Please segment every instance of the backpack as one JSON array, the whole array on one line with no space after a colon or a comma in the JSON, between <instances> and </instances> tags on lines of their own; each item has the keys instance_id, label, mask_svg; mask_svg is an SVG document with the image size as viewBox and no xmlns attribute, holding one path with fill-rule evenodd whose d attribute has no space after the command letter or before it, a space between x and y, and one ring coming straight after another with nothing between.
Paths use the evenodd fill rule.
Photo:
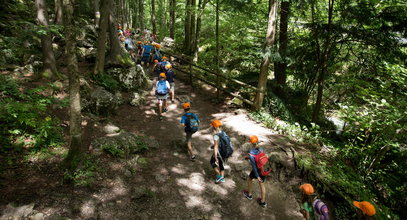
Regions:
<instances>
[{"instance_id":1,"label":"backpack","mask_svg":"<svg viewBox=\"0 0 407 220\"><path fill-rule=\"evenodd\" d=\"M315 213L319 215L323 215L323 213L328 213L328 209L326 205L319 199L315 199L312 205L313 209L314 209L314 213Z\"/></svg>"},{"instance_id":2,"label":"backpack","mask_svg":"<svg viewBox=\"0 0 407 220\"><path fill-rule=\"evenodd\" d=\"M156 49L155 52L155 59L158 59L156 60L161 61L162 57L162 56L159 50Z\"/></svg>"},{"instance_id":3,"label":"backpack","mask_svg":"<svg viewBox=\"0 0 407 220\"><path fill-rule=\"evenodd\" d=\"M156 92L157 95L167 95L168 91L166 84L166 80L159 80L157 85Z\"/></svg>"},{"instance_id":4,"label":"backpack","mask_svg":"<svg viewBox=\"0 0 407 220\"><path fill-rule=\"evenodd\" d=\"M220 131L222 132L218 133L219 139L219 143L220 145L219 150L219 154L220 154L222 158L226 158L230 157L233 153L234 149L229 137L224 131Z\"/></svg>"},{"instance_id":5,"label":"backpack","mask_svg":"<svg viewBox=\"0 0 407 220\"><path fill-rule=\"evenodd\" d=\"M150 54L151 53L153 48L149 45L146 45L144 48L144 54Z\"/></svg>"},{"instance_id":6,"label":"backpack","mask_svg":"<svg viewBox=\"0 0 407 220\"><path fill-rule=\"evenodd\" d=\"M265 165L268 165L270 168L269 164L269 160L267 156L264 152L260 152L260 153L256 155L249 153L249 155L253 156L255 160L257 168L260 170L260 175L263 176L267 176L272 170L273 169L269 168L269 170L265 171Z\"/></svg>"},{"instance_id":7,"label":"backpack","mask_svg":"<svg viewBox=\"0 0 407 220\"><path fill-rule=\"evenodd\" d=\"M195 117L194 113L190 113L190 114L187 113L183 115L186 117L185 126L186 124L185 130L186 132L195 133L199 128L199 124Z\"/></svg>"}]
</instances>

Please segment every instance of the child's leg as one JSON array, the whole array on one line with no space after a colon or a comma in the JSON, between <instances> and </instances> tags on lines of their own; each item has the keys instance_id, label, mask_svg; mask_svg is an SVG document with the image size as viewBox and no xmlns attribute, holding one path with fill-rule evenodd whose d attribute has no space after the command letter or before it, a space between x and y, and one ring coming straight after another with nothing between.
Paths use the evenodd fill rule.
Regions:
<instances>
[{"instance_id":1,"label":"child's leg","mask_svg":"<svg viewBox=\"0 0 407 220\"><path fill-rule=\"evenodd\" d=\"M265 202L266 191L264 182L259 182L260 189L261 193L261 202Z\"/></svg>"}]
</instances>

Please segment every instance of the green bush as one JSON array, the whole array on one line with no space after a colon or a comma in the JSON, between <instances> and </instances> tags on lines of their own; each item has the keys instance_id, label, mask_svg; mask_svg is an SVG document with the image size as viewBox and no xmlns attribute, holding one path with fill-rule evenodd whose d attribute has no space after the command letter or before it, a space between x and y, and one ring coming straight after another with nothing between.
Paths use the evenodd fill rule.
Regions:
<instances>
[{"instance_id":1,"label":"green bush","mask_svg":"<svg viewBox=\"0 0 407 220\"><path fill-rule=\"evenodd\" d=\"M106 89L106 90L111 91L115 91L119 89L120 87L120 85L118 81L114 79L111 75L104 73L101 73L97 74L93 74L92 77L97 83L98 84Z\"/></svg>"},{"instance_id":2,"label":"green bush","mask_svg":"<svg viewBox=\"0 0 407 220\"><path fill-rule=\"evenodd\" d=\"M66 170L64 173L64 180L74 184L76 186L90 186L94 181L97 171L97 164L96 159L89 156L86 157L81 159L81 161L75 161L75 163L80 163L74 171L70 171Z\"/></svg>"}]
</instances>

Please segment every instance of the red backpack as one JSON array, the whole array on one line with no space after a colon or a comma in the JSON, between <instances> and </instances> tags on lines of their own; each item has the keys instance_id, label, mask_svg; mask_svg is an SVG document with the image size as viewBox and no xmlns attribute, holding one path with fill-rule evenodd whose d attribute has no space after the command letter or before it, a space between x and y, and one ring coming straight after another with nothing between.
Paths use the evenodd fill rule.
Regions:
<instances>
[{"instance_id":1,"label":"red backpack","mask_svg":"<svg viewBox=\"0 0 407 220\"><path fill-rule=\"evenodd\" d=\"M249 155L253 156L255 160L257 168L259 169L261 173L259 174L262 176L267 176L272 170L270 166L270 169L267 171L266 172L264 166L268 164L268 158L266 154L263 153L265 152L260 152L260 153L256 155L252 154L249 153Z\"/></svg>"}]
</instances>

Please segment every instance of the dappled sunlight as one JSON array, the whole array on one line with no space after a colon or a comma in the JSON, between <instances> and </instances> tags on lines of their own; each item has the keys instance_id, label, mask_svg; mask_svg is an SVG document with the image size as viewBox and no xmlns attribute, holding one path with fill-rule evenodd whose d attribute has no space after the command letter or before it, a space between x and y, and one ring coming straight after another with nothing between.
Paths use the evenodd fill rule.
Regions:
<instances>
[{"instance_id":1,"label":"dappled sunlight","mask_svg":"<svg viewBox=\"0 0 407 220\"><path fill-rule=\"evenodd\" d=\"M83 217L88 218L93 217L96 211L95 201L92 199L90 199L82 204L80 210L82 218Z\"/></svg>"},{"instance_id":2,"label":"dappled sunlight","mask_svg":"<svg viewBox=\"0 0 407 220\"><path fill-rule=\"evenodd\" d=\"M185 178L177 179L177 184L180 186L184 186L190 189L195 191L202 192L205 190L205 181L201 173L192 173L191 175L190 173L190 178Z\"/></svg>"},{"instance_id":3,"label":"dappled sunlight","mask_svg":"<svg viewBox=\"0 0 407 220\"><path fill-rule=\"evenodd\" d=\"M213 208L213 206L206 201L202 196L197 196L189 195L191 196L187 196L186 207L191 208L197 207L203 210L204 211L211 211Z\"/></svg>"},{"instance_id":4,"label":"dappled sunlight","mask_svg":"<svg viewBox=\"0 0 407 220\"><path fill-rule=\"evenodd\" d=\"M171 171L174 173L179 174L183 175L181 174L185 174L185 172L184 165L183 165L179 163L176 165L177 166L171 168Z\"/></svg>"}]
</instances>

